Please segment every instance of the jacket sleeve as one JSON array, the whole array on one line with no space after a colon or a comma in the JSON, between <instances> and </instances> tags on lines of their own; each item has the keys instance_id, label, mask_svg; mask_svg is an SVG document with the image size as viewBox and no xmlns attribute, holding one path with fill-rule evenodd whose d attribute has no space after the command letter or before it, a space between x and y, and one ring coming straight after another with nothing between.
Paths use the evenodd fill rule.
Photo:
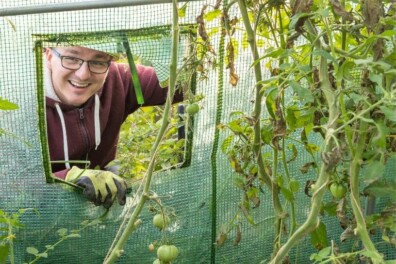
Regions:
<instances>
[{"instance_id":1,"label":"jacket sleeve","mask_svg":"<svg viewBox=\"0 0 396 264\"><path fill-rule=\"evenodd\" d=\"M59 178L64 180L65 179L67 174L69 171L69 169L63 169L65 170L58 171L53 173L55 177Z\"/></svg>"}]
</instances>

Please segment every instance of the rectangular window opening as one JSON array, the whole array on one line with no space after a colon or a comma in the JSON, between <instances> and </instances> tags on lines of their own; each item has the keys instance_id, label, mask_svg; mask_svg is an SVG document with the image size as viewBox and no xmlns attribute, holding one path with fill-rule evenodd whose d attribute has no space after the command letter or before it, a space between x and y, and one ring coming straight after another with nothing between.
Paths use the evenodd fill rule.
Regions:
<instances>
[{"instance_id":1,"label":"rectangular window opening","mask_svg":"<svg viewBox=\"0 0 396 264\"><path fill-rule=\"evenodd\" d=\"M50 94L47 87L49 77L46 71L44 55L46 49L55 48L54 54L59 57L59 62L63 66L75 68L70 54L63 55L55 47L82 46L101 51L111 54L117 63L123 63L131 65L125 43L127 43L133 55L133 64L154 67L159 80L162 85L168 81L171 44L171 26L165 26L133 30L61 34L34 34L37 66L37 80L40 109L46 109L46 102L41 99ZM186 106L197 98L195 94L196 76L193 61L196 61L195 36L195 25L182 25L180 29L178 67L184 69L180 75L185 77L177 82L177 89L182 89L184 94L183 101L172 104L170 114L170 123L159 146L154 171L160 171L185 167L190 165L191 158L194 117L185 112ZM136 111L128 116L121 127L115 158L110 161L106 168L128 178L138 179L144 176L148 166L153 145L161 126L164 110L164 105L141 107ZM46 130L47 126L46 114L42 112L39 116L40 134L43 152L43 158L47 182L53 182L52 173L57 173L59 168L65 169L67 163L71 166L87 167L90 159L88 154L84 157L69 159L66 163L65 159L51 160L49 143L55 140L64 144L65 140L63 133L57 133L56 138ZM106 66L102 62L100 57L95 61L87 61L90 71L97 71ZM89 133L89 126L82 125L77 133ZM61 123L66 121L59 116L59 123L55 125L67 129L67 124L62 127ZM76 67L80 67L77 63L85 63L76 53ZM74 150L72 145L68 144L68 151L71 156ZM81 123L85 122L84 118L85 110L81 110ZM84 86L84 83L78 84L73 84ZM70 136L70 131L65 133ZM101 137L107 137L104 133ZM96 139L88 138L92 141ZM188 64L192 65L189 69Z\"/></svg>"}]
</instances>

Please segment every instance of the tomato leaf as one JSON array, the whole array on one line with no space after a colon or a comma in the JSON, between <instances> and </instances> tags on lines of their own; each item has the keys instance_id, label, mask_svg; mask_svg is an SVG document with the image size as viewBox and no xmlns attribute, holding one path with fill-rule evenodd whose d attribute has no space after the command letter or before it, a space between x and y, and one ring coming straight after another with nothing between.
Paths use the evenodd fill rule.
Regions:
<instances>
[{"instance_id":1,"label":"tomato leaf","mask_svg":"<svg viewBox=\"0 0 396 264\"><path fill-rule=\"evenodd\" d=\"M27 253L31 254L36 256L39 252L35 247L27 247L26 249Z\"/></svg>"},{"instance_id":2,"label":"tomato leaf","mask_svg":"<svg viewBox=\"0 0 396 264\"><path fill-rule=\"evenodd\" d=\"M178 16L181 17L185 17L186 14L187 4L186 2L182 7L178 9Z\"/></svg>"},{"instance_id":3,"label":"tomato leaf","mask_svg":"<svg viewBox=\"0 0 396 264\"><path fill-rule=\"evenodd\" d=\"M396 181L377 180L368 185L363 191L363 194L367 196L382 197L389 197L391 200L396 201Z\"/></svg>"},{"instance_id":4,"label":"tomato leaf","mask_svg":"<svg viewBox=\"0 0 396 264\"><path fill-rule=\"evenodd\" d=\"M381 106L380 108L381 110L384 114L386 118L393 122L396 122L396 113L395 109L391 109L391 108L385 106Z\"/></svg>"},{"instance_id":5,"label":"tomato leaf","mask_svg":"<svg viewBox=\"0 0 396 264\"><path fill-rule=\"evenodd\" d=\"M377 161L372 161L366 165L364 173L364 180L367 182L371 182L375 180L377 180L381 178L383 174L385 169L385 164L384 166L383 162Z\"/></svg>"},{"instance_id":6,"label":"tomato leaf","mask_svg":"<svg viewBox=\"0 0 396 264\"><path fill-rule=\"evenodd\" d=\"M302 102L304 102L309 103L314 101L314 99L310 90L305 87L302 86L297 82L293 80L290 80L289 83L293 90L298 96Z\"/></svg>"},{"instance_id":7,"label":"tomato leaf","mask_svg":"<svg viewBox=\"0 0 396 264\"><path fill-rule=\"evenodd\" d=\"M281 186L281 191L287 201L292 202L294 201L294 197L293 192L286 188L282 187Z\"/></svg>"},{"instance_id":8,"label":"tomato leaf","mask_svg":"<svg viewBox=\"0 0 396 264\"><path fill-rule=\"evenodd\" d=\"M68 230L65 228L59 228L61 229L57 230L58 235L61 237L67 236L66 235Z\"/></svg>"},{"instance_id":9,"label":"tomato leaf","mask_svg":"<svg viewBox=\"0 0 396 264\"><path fill-rule=\"evenodd\" d=\"M316 248L320 250L328 246L327 233L326 227L321 221L319 225L311 234L311 244Z\"/></svg>"},{"instance_id":10,"label":"tomato leaf","mask_svg":"<svg viewBox=\"0 0 396 264\"><path fill-rule=\"evenodd\" d=\"M213 20L221 15L221 10L217 9L210 11L206 13L205 12L204 19L208 22Z\"/></svg>"}]
</instances>

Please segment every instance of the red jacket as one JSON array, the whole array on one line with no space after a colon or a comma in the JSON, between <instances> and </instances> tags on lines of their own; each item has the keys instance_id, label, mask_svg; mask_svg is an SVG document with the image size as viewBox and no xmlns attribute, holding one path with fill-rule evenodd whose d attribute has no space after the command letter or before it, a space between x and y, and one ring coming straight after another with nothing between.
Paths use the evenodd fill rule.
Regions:
<instances>
[{"instance_id":1,"label":"red jacket","mask_svg":"<svg viewBox=\"0 0 396 264\"><path fill-rule=\"evenodd\" d=\"M90 162L89 168L94 168L98 166L102 169L111 161L115 158L119 133L122 124L128 116L139 108L133 86L128 64L120 64L112 63L109 69L108 75L103 87L99 93L100 103L99 118L100 122L101 140L100 144L95 151L94 105L95 103L94 96L89 99L82 107L78 108L72 106L59 103L64 118L68 144L69 160L86 160ZM46 112L49 149L51 161L61 160L65 160L64 153L64 144L62 128L60 117L55 106L56 100L46 97ZM166 100L167 88L160 88L158 79L153 68L137 65L137 70L144 98L144 106L164 104ZM52 170L57 177L64 178L67 172L65 164L60 163L52 165ZM180 101L182 96L178 93L175 97L175 101ZM85 164L76 164L70 163L71 166L75 165L83 168Z\"/></svg>"}]
</instances>

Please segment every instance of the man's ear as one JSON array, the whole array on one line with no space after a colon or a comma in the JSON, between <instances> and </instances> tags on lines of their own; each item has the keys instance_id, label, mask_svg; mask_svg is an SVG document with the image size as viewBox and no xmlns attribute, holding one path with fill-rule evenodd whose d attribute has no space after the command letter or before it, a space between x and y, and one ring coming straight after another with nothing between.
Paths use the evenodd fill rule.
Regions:
<instances>
[{"instance_id":1,"label":"man's ear","mask_svg":"<svg viewBox=\"0 0 396 264\"><path fill-rule=\"evenodd\" d=\"M53 56L51 55L53 55L50 48L45 48L44 55L45 64L48 69L49 69L53 68L51 66L51 60Z\"/></svg>"}]
</instances>

